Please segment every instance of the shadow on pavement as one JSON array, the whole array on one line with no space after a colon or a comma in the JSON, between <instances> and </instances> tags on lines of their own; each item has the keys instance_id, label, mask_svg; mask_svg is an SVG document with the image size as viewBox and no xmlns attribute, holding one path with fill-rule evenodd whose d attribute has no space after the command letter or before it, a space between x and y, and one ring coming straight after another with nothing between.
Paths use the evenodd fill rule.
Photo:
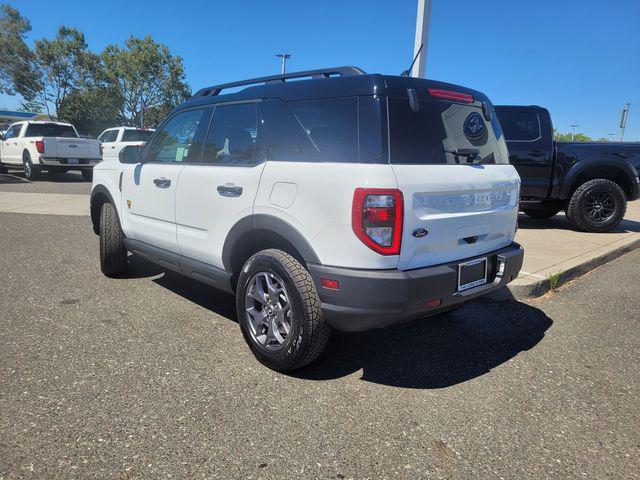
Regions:
<instances>
[{"instance_id":1,"label":"shadow on pavement","mask_svg":"<svg viewBox=\"0 0 640 480\"><path fill-rule=\"evenodd\" d=\"M557 215L548 219L533 219L523 214L519 214L518 219L519 228L526 230L543 229L556 229L573 230L569 223L564 215L560 214ZM613 233L630 232L640 232L640 222L628 219L623 219L620 224L610 231L608 232L600 233L597 235L604 235Z\"/></svg>"},{"instance_id":2,"label":"shadow on pavement","mask_svg":"<svg viewBox=\"0 0 640 480\"><path fill-rule=\"evenodd\" d=\"M487 373L524 351L531 349L543 339L546 331L554 322L540 310L511 298L503 301L484 299L475 300L456 311L388 328L359 333L347 333L334 331L325 352L319 360L299 371L291 372L294 377L312 380L326 380L339 378L363 369L362 380L385 385L408 388L427 389L443 388L467 381Z\"/></svg>"},{"instance_id":3,"label":"shadow on pavement","mask_svg":"<svg viewBox=\"0 0 640 480\"><path fill-rule=\"evenodd\" d=\"M47 172L43 172L40 177L40 178L34 182L42 181L48 181L58 183L87 183L79 172L55 173L52 174ZM35 183L24 178L24 174L21 172L14 172L7 174L0 174L0 184Z\"/></svg>"}]
</instances>

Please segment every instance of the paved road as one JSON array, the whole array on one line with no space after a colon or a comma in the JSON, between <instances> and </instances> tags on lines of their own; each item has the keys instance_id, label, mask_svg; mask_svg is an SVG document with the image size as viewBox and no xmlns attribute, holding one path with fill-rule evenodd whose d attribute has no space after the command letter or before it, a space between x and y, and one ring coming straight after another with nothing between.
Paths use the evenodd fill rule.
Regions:
<instances>
[{"instance_id":1,"label":"paved road","mask_svg":"<svg viewBox=\"0 0 640 480\"><path fill-rule=\"evenodd\" d=\"M133 257L129 278L110 280L100 275L97 263L97 238L92 234L88 218L0 213L0 279L3 289L0 310L0 478L33 477L206 478L638 478L640 445L638 296L640 251L633 252L587 275L551 297L525 303L478 300L452 314L367 334L334 334L326 354L315 364L291 376L274 373L257 364L244 344L234 318L232 298L177 275L164 273Z\"/></svg>"},{"instance_id":2,"label":"paved road","mask_svg":"<svg viewBox=\"0 0 640 480\"><path fill-rule=\"evenodd\" d=\"M47 173L43 173L40 180L32 182L26 180L21 172L11 170L9 174L0 174L0 192L41 193L70 194L89 194L91 190L91 183L84 180L79 172L73 171L63 174L51 175Z\"/></svg>"}]
</instances>

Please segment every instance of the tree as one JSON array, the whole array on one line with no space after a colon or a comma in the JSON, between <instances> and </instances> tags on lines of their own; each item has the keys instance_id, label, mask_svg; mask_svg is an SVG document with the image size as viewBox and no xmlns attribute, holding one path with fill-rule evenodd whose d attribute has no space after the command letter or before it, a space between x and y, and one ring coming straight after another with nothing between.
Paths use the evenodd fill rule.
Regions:
<instances>
[{"instance_id":1,"label":"tree","mask_svg":"<svg viewBox=\"0 0 640 480\"><path fill-rule=\"evenodd\" d=\"M554 129L553 132L553 137L555 141L566 142L574 141L575 142L588 142L593 140L585 134L581 133L575 133L572 140L572 133L561 133Z\"/></svg>"},{"instance_id":2,"label":"tree","mask_svg":"<svg viewBox=\"0 0 640 480\"><path fill-rule=\"evenodd\" d=\"M166 46L155 42L148 36L142 39L131 36L125 43L124 49L114 45L107 46L101 56L105 71L107 82L116 89L123 100L120 111L121 116L132 124L140 125L142 105L145 107L145 125L155 125L172 108L190 96L190 88L185 82L184 68L181 56L173 56Z\"/></svg>"},{"instance_id":3,"label":"tree","mask_svg":"<svg viewBox=\"0 0 640 480\"><path fill-rule=\"evenodd\" d=\"M30 92L35 88L35 79L33 73L34 54L25 42L26 35L31 29L30 21L20 15L19 11L5 4L0 4L0 93L11 95L21 91Z\"/></svg>"},{"instance_id":4,"label":"tree","mask_svg":"<svg viewBox=\"0 0 640 480\"><path fill-rule=\"evenodd\" d=\"M110 87L100 86L92 89L75 91L69 94L61 105L58 115L60 118L71 123L75 126L79 133L87 135L96 136L107 128L122 124L122 119L120 115L120 107L122 100L116 90Z\"/></svg>"},{"instance_id":5,"label":"tree","mask_svg":"<svg viewBox=\"0 0 640 480\"><path fill-rule=\"evenodd\" d=\"M83 33L73 28L61 26L53 40L43 39L36 41L35 48L35 67L37 82L36 88L31 92L21 92L27 103L32 108L43 108L51 117L55 111L59 118L63 106L71 94L84 90L95 88L100 75L100 66L99 57L89 51Z\"/></svg>"}]
</instances>

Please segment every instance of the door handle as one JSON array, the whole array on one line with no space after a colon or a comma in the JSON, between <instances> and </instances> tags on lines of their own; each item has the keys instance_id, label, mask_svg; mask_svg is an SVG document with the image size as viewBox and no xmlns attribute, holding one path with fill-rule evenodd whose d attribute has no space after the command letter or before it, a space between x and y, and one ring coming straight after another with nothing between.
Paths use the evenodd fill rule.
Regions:
<instances>
[{"instance_id":1,"label":"door handle","mask_svg":"<svg viewBox=\"0 0 640 480\"><path fill-rule=\"evenodd\" d=\"M242 186L236 186L231 184L229 185L219 185L217 188L218 193L222 196L227 197L237 197L241 195L243 190Z\"/></svg>"},{"instance_id":2,"label":"door handle","mask_svg":"<svg viewBox=\"0 0 640 480\"><path fill-rule=\"evenodd\" d=\"M546 154L546 152L539 150L534 150L529 152L529 155L533 157L538 157L547 155Z\"/></svg>"},{"instance_id":3,"label":"door handle","mask_svg":"<svg viewBox=\"0 0 640 480\"><path fill-rule=\"evenodd\" d=\"M159 178L157 178L153 181L156 187L159 188L166 188L170 187L171 184L171 180L163 177Z\"/></svg>"}]
</instances>

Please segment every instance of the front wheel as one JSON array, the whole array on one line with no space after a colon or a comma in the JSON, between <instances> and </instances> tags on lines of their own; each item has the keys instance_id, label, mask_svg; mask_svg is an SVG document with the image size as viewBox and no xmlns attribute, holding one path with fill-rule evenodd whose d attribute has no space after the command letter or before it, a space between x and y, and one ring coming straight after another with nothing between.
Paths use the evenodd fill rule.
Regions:
<instances>
[{"instance_id":1,"label":"front wheel","mask_svg":"<svg viewBox=\"0 0 640 480\"><path fill-rule=\"evenodd\" d=\"M575 230L590 232L606 232L618 225L623 218L626 211L627 202L625 194L621 187L613 181L605 179L594 179L586 182L578 187L570 198L566 211L567 219Z\"/></svg>"},{"instance_id":2,"label":"front wheel","mask_svg":"<svg viewBox=\"0 0 640 480\"><path fill-rule=\"evenodd\" d=\"M100 264L101 270L105 276L112 277L117 276L125 272L127 267L127 252L123 244L124 234L120 226L116 210L112 204L107 202L102 205L100 219Z\"/></svg>"},{"instance_id":3,"label":"front wheel","mask_svg":"<svg viewBox=\"0 0 640 480\"><path fill-rule=\"evenodd\" d=\"M25 178L28 180L34 181L38 179L41 173L41 169L40 165L34 165L28 152L23 155L23 165Z\"/></svg>"},{"instance_id":4,"label":"front wheel","mask_svg":"<svg viewBox=\"0 0 640 480\"><path fill-rule=\"evenodd\" d=\"M302 264L288 254L280 250L268 249L256 253L245 263L239 276L236 294L236 305L239 324L244 337L253 353L260 362L272 369L279 371L286 371L299 368L315 360L324 350L330 334L330 327L325 323L320 306L320 301L312 277Z\"/></svg>"}]
</instances>

